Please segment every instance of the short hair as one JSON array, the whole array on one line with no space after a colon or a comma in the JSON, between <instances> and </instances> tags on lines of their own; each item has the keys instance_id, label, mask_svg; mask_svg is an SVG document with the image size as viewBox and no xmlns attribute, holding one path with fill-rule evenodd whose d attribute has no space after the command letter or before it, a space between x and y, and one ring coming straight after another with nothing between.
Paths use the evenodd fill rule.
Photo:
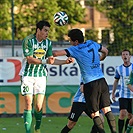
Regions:
<instances>
[{"instance_id":1,"label":"short hair","mask_svg":"<svg viewBox=\"0 0 133 133\"><path fill-rule=\"evenodd\" d=\"M69 37L70 37L72 41L74 41L78 40L79 43L83 43L84 42L84 38L83 33L81 30L77 29L73 29L69 31L68 36Z\"/></svg>"},{"instance_id":2,"label":"short hair","mask_svg":"<svg viewBox=\"0 0 133 133\"><path fill-rule=\"evenodd\" d=\"M126 51L130 53L128 54L131 55L131 54L130 50L126 49L125 49L123 50L122 49L121 55L123 51L124 52Z\"/></svg>"},{"instance_id":3,"label":"short hair","mask_svg":"<svg viewBox=\"0 0 133 133\"><path fill-rule=\"evenodd\" d=\"M51 26L48 21L43 20L39 21L36 25L36 33L38 28L41 30L42 30L44 26L51 27Z\"/></svg>"}]
</instances>

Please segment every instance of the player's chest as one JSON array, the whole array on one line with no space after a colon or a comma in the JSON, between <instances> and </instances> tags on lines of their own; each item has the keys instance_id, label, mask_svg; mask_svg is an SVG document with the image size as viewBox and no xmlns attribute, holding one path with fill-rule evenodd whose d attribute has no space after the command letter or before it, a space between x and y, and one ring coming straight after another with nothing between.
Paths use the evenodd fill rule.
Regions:
<instances>
[{"instance_id":1,"label":"player's chest","mask_svg":"<svg viewBox=\"0 0 133 133\"><path fill-rule=\"evenodd\" d=\"M45 43L35 43L32 45L33 51L35 51L39 49L45 50L46 51L48 47Z\"/></svg>"}]
</instances>

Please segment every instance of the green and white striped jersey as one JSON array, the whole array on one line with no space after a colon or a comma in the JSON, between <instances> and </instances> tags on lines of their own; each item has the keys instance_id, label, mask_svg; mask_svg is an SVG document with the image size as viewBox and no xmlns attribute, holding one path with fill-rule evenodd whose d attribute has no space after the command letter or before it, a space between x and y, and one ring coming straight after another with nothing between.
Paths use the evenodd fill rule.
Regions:
<instances>
[{"instance_id":1,"label":"green and white striped jersey","mask_svg":"<svg viewBox=\"0 0 133 133\"><path fill-rule=\"evenodd\" d=\"M46 58L50 56L52 56L52 45L50 40L48 39L41 41L43 42L38 42L35 35L34 36L33 34L28 36L23 40L22 44L23 54L24 58L22 62L22 68L20 74L20 75L24 76L37 77L47 76L47 72L46 67L42 64L28 64L27 59L26 61L26 56L33 56L33 57L41 60Z\"/></svg>"},{"instance_id":2,"label":"green and white striped jersey","mask_svg":"<svg viewBox=\"0 0 133 133\"><path fill-rule=\"evenodd\" d=\"M133 69L130 74L129 79L127 83L128 84L129 84L133 85Z\"/></svg>"}]
</instances>

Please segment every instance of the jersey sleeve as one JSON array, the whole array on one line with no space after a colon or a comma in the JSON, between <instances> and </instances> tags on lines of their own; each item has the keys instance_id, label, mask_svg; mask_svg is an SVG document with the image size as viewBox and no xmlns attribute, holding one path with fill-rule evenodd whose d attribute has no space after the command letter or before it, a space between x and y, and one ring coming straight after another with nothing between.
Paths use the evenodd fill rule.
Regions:
<instances>
[{"instance_id":1,"label":"jersey sleeve","mask_svg":"<svg viewBox=\"0 0 133 133\"><path fill-rule=\"evenodd\" d=\"M118 67L117 66L115 73L115 77L113 78L117 79L120 79L120 75L118 71Z\"/></svg>"},{"instance_id":2,"label":"jersey sleeve","mask_svg":"<svg viewBox=\"0 0 133 133\"><path fill-rule=\"evenodd\" d=\"M97 43L98 42L95 42L91 40L92 42L95 46L95 48L96 46L99 52L100 52L102 48L102 45Z\"/></svg>"},{"instance_id":3,"label":"jersey sleeve","mask_svg":"<svg viewBox=\"0 0 133 133\"><path fill-rule=\"evenodd\" d=\"M29 40L28 39L24 39L22 43L23 53L24 57L33 55L33 49L31 44Z\"/></svg>"},{"instance_id":4,"label":"jersey sleeve","mask_svg":"<svg viewBox=\"0 0 133 133\"><path fill-rule=\"evenodd\" d=\"M53 56L52 51L52 45L51 41L50 41L46 55L46 58L50 56Z\"/></svg>"},{"instance_id":5,"label":"jersey sleeve","mask_svg":"<svg viewBox=\"0 0 133 133\"><path fill-rule=\"evenodd\" d=\"M80 85L81 85L85 84L83 83L83 79L81 75L80 80Z\"/></svg>"},{"instance_id":6,"label":"jersey sleeve","mask_svg":"<svg viewBox=\"0 0 133 133\"><path fill-rule=\"evenodd\" d=\"M67 55L65 56L70 57L70 51L69 53L68 49L63 49L66 51Z\"/></svg>"},{"instance_id":7,"label":"jersey sleeve","mask_svg":"<svg viewBox=\"0 0 133 133\"><path fill-rule=\"evenodd\" d=\"M69 57L75 57L74 51L77 52L75 50L76 46L72 46L66 49L65 50L67 54L66 56Z\"/></svg>"}]
</instances>

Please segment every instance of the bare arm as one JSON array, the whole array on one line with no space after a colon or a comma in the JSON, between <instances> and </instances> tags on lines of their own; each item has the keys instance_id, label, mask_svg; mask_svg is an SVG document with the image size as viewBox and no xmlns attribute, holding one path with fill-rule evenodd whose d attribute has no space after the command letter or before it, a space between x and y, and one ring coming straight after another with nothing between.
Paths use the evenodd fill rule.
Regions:
<instances>
[{"instance_id":1,"label":"bare arm","mask_svg":"<svg viewBox=\"0 0 133 133\"><path fill-rule=\"evenodd\" d=\"M100 61L104 60L108 54L108 49L106 47L102 46L102 48L100 52L101 52L100 59Z\"/></svg>"},{"instance_id":2,"label":"bare arm","mask_svg":"<svg viewBox=\"0 0 133 133\"><path fill-rule=\"evenodd\" d=\"M64 50L53 50L53 55L54 57L67 55L66 51Z\"/></svg>"},{"instance_id":3,"label":"bare arm","mask_svg":"<svg viewBox=\"0 0 133 133\"><path fill-rule=\"evenodd\" d=\"M82 83L80 86L80 90L83 94L84 91L83 90L84 85Z\"/></svg>"},{"instance_id":4,"label":"bare arm","mask_svg":"<svg viewBox=\"0 0 133 133\"><path fill-rule=\"evenodd\" d=\"M115 79L113 86L112 93L112 100L115 101L115 92L118 85L118 83L119 79Z\"/></svg>"},{"instance_id":5,"label":"bare arm","mask_svg":"<svg viewBox=\"0 0 133 133\"><path fill-rule=\"evenodd\" d=\"M133 88L131 84L128 84L127 86L133 93Z\"/></svg>"},{"instance_id":6,"label":"bare arm","mask_svg":"<svg viewBox=\"0 0 133 133\"><path fill-rule=\"evenodd\" d=\"M65 60L60 60L55 58L55 60L53 64L54 65L58 65L69 64L74 62L74 58L70 57L69 57Z\"/></svg>"},{"instance_id":7,"label":"bare arm","mask_svg":"<svg viewBox=\"0 0 133 133\"><path fill-rule=\"evenodd\" d=\"M42 61L31 56L27 56L26 58L28 63L31 64L42 64Z\"/></svg>"},{"instance_id":8,"label":"bare arm","mask_svg":"<svg viewBox=\"0 0 133 133\"><path fill-rule=\"evenodd\" d=\"M47 63L43 63L43 61L39 59L35 58L31 56L27 56L26 58L28 63L31 64L53 64L55 59L53 56L48 57L45 61Z\"/></svg>"}]
</instances>

